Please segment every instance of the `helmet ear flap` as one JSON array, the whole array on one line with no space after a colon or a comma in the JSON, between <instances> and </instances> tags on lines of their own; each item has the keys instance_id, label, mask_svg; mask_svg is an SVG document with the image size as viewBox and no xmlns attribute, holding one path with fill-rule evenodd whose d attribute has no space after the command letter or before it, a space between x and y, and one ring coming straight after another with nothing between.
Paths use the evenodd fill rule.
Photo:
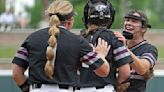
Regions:
<instances>
[{"instance_id":1,"label":"helmet ear flap","mask_svg":"<svg viewBox=\"0 0 164 92\"><path fill-rule=\"evenodd\" d=\"M115 17L115 10L111 3L112 2L107 2L109 6L112 6L110 8L112 20L111 22L113 22L107 26L108 30L110 28L114 21Z\"/></svg>"},{"instance_id":2,"label":"helmet ear flap","mask_svg":"<svg viewBox=\"0 0 164 92\"><path fill-rule=\"evenodd\" d=\"M84 7L83 15L82 20L86 28L87 28L88 20L88 15L89 5L91 2L91 0L88 0L85 6Z\"/></svg>"},{"instance_id":3,"label":"helmet ear flap","mask_svg":"<svg viewBox=\"0 0 164 92\"><path fill-rule=\"evenodd\" d=\"M115 15L115 10L112 6L111 8L112 18L112 23L114 21Z\"/></svg>"}]
</instances>

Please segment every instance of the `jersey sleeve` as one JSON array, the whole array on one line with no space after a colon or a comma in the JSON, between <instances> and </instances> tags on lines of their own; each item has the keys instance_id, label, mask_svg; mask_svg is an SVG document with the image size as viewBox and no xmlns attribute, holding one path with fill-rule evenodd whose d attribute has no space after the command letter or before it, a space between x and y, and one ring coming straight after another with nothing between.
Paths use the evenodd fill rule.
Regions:
<instances>
[{"instance_id":1,"label":"jersey sleeve","mask_svg":"<svg viewBox=\"0 0 164 92\"><path fill-rule=\"evenodd\" d=\"M28 39L26 39L18 49L12 61L13 64L16 64L26 69L27 69L28 65L29 65L28 62L28 52L27 47Z\"/></svg>"},{"instance_id":2,"label":"jersey sleeve","mask_svg":"<svg viewBox=\"0 0 164 92\"><path fill-rule=\"evenodd\" d=\"M155 63L157 60L158 55L158 51L157 48L151 45L148 47L146 47L147 51L146 51L142 54L141 58L147 59L150 63L152 69L154 67Z\"/></svg>"},{"instance_id":3,"label":"jersey sleeve","mask_svg":"<svg viewBox=\"0 0 164 92\"><path fill-rule=\"evenodd\" d=\"M100 67L104 62L103 60L98 57L96 52L94 51L93 50L91 46L90 47L89 42L82 37L81 36L79 37L80 43L80 58L81 56L80 61L81 61L86 64L90 66L90 68L94 70Z\"/></svg>"},{"instance_id":4,"label":"jersey sleeve","mask_svg":"<svg viewBox=\"0 0 164 92\"><path fill-rule=\"evenodd\" d=\"M119 41L114 35L113 40L113 45L114 51L113 49L114 58L116 66L117 67L119 67L125 64L131 63L132 61L130 54L128 51L126 45L125 47L121 41Z\"/></svg>"},{"instance_id":5,"label":"jersey sleeve","mask_svg":"<svg viewBox=\"0 0 164 92\"><path fill-rule=\"evenodd\" d=\"M107 34L107 31L105 32L100 36L108 42L108 44L110 44L113 51L114 57L114 63L117 68L125 64L131 63L132 61L130 54L128 51L126 46L124 46L122 42L117 39L117 37L112 33L114 32L108 32Z\"/></svg>"}]
</instances>

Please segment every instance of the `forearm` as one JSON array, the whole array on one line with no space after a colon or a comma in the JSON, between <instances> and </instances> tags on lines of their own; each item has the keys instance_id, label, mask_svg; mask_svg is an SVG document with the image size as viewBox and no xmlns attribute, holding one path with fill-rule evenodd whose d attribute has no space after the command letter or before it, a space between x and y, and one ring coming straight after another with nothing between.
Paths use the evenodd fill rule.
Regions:
<instances>
[{"instance_id":1,"label":"forearm","mask_svg":"<svg viewBox=\"0 0 164 92\"><path fill-rule=\"evenodd\" d=\"M28 80L24 74L25 70L24 68L19 66L20 65L14 64L12 66L13 71L13 75L12 76L15 81L17 85L21 90L23 92L29 92L29 87Z\"/></svg>"},{"instance_id":2,"label":"forearm","mask_svg":"<svg viewBox=\"0 0 164 92\"><path fill-rule=\"evenodd\" d=\"M27 79L26 76L22 75L19 75L19 77L13 77L13 78L18 86L22 85Z\"/></svg>"},{"instance_id":3,"label":"forearm","mask_svg":"<svg viewBox=\"0 0 164 92\"><path fill-rule=\"evenodd\" d=\"M130 68L129 64L126 64L120 67L118 72L118 76L117 80L118 84L120 84L124 82L129 78L130 74Z\"/></svg>"},{"instance_id":4,"label":"forearm","mask_svg":"<svg viewBox=\"0 0 164 92\"><path fill-rule=\"evenodd\" d=\"M101 77L105 77L109 75L110 70L110 66L108 62L105 58L101 58L104 62L100 67L95 70L96 75L100 76Z\"/></svg>"},{"instance_id":5,"label":"forearm","mask_svg":"<svg viewBox=\"0 0 164 92\"><path fill-rule=\"evenodd\" d=\"M133 69L139 74L142 75L146 73L149 68L149 62L145 59L140 59L130 51L133 62L130 64Z\"/></svg>"},{"instance_id":6,"label":"forearm","mask_svg":"<svg viewBox=\"0 0 164 92\"><path fill-rule=\"evenodd\" d=\"M13 71L12 76L18 86L23 84L27 79L25 75L24 76L25 69L15 64L12 65L12 69Z\"/></svg>"}]
</instances>

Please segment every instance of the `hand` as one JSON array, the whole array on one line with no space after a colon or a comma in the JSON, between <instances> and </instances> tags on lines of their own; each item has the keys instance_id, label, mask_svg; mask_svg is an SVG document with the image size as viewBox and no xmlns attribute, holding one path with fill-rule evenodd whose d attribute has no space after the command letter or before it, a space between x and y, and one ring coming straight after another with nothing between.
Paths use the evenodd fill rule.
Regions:
<instances>
[{"instance_id":1,"label":"hand","mask_svg":"<svg viewBox=\"0 0 164 92\"><path fill-rule=\"evenodd\" d=\"M100 38L98 38L98 43L96 47L94 48L93 48L98 54L98 56L105 58L107 55L110 49L111 45L108 46L108 43L104 40ZM93 46L92 45L92 47L93 47Z\"/></svg>"},{"instance_id":2,"label":"hand","mask_svg":"<svg viewBox=\"0 0 164 92\"><path fill-rule=\"evenodd\" d=\"M143 75L146 81L147 81L154 77L154 69L152 68L149 70Z\"/></svg>"},{"instance_id":3,"label":"hand","mask_svg":"<svg viewBox=\"0 0 164 92\"><path fill-rule=\"evenodd\" d=\"M124 45L126 45L126 39L125 38L120 32L116 31L114 33L116 37L117 37L119 41L123 42Z\"/></svg>"}]
</instances>

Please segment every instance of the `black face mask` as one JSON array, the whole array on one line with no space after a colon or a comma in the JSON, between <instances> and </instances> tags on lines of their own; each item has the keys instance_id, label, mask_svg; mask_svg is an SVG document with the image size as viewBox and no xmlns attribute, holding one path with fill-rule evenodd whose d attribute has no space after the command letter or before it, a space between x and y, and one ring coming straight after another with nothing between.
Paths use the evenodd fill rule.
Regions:
<instances>
[{"instance_id":1,"label":"black face mask","mask_svg":"<svg viewBox=\"0 0 164 92\"><path fill-rule=\"evenodd\" d=\"M129 40L133 39L133 34L129 32L125 31L122 32L122 33L125 38Z\"/></svg>"}]
</instances>

